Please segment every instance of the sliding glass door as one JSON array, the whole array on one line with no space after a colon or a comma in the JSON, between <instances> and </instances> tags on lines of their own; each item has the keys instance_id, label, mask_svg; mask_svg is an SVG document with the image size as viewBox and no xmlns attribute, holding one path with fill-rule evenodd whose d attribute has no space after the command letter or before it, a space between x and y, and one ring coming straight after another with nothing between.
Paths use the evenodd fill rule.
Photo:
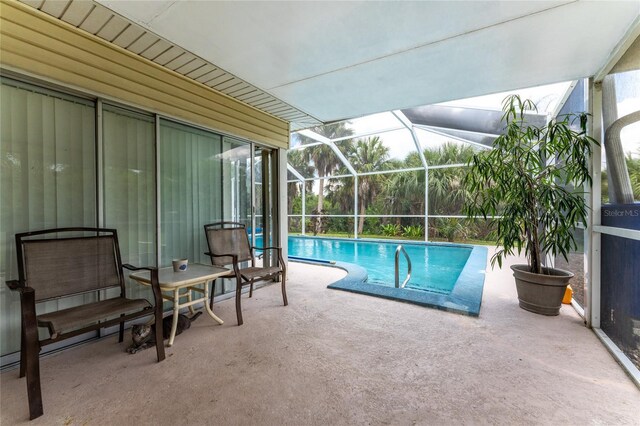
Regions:
<instances>
[{"instance_id":1,"label":"sliding glass door","mask_svg":"<svg viewBox=\"0 0 640 426\"><path fill-rule=\"evenodd\" d=\"M221 155L223 173L222 174L222 181L223 203L222 203L224 221L242 222L245 226L250 227L252 214L251 189L252 185L251 176L251 145L239 140L233 138L223 137L223 151Z\"/></svg>"},{"instance_id":2,"label":"sliding glass door","mask_svg":"<svg viewBox=\"0 0 640 426\"><path fill-rule=\"evenodd\" d=\"M277 176L277 151L262 147L256 147L254 154L254 185L255 191L254 198L255 208L254 225L255 233L252 235L255 241L254 246L259 247L274 246L278 245L278 236L275 213L277 208L277 186L276 182ZM263 261L265 265L275 265L277 260L270 251L264 253Z\"/></svg>"},{"instance_id":3,"label":"sliding glass door","mask_svg":"<svg viewBox=\"0 0 640 426\"><path fill-rule=\"evenodd\" d=\"M159 230L160 266L168 266L174 258L187 258L191 262L210 263L210 259L203 254L208 250L203 225L223 221L241 222L249 227L252 221L251 209L251 144L242 141L166 120L160 120L159 170L160 186L160 225ZM219 280L213 293L219 294L235 291L235 280Z\"/></svg>"},{"instance_id":4,"label":"sliding glass door","mask_svg":"<svg viewBox=\"0 0 640 426\"><path fill-rule=\"evenodd\" d=\"M155 117L148 115L109 105L104 105L102 110L103 136L102 140L103 200L103 217L101 222L108 228L115 228L118 232L119 244L123 262L139 266L156 265L156 192L155 135ZM127 285L132 297L151 297L151 289L128 281Z\"/></svg>"},{"instance_id":5,"label":"sliding glass door","mask_svg":"<svg viewBox=\"0 0 640 426\"><path fill-rule=\"evenodd\" d=\"M13 236L17 233L47 228L75 226L97 226L96 202L95 107L91 101L46 90L3 78L0 90L1 109L0 134L0 285L0 355L20 350L20 305L18 293L9 291L4 282L18 278L15 241ZM58 301L49 301L39 306L39 314L95 300L95 294L86 294Z\"/></svg>"},{"instance_id":6,"label":"sliding glass door","mask_svg":"<svg viewBox=\"0 0 640 426\"><path fill-rule=\"evenodd\" d=\"M208 250L203 225L222 220L222 193L221 136L213 133L165 120L160 121L159 163L160 167L160 223L159 236L160 266L170 266L172 259L187 258L190 262L209 263L209 258L203 254Z\"/></svg>"},{"instance_id":7,"label":"sliding glass door","mask_svg":"<svg viewBox=\"0 0 640 426\"><path fill-rule=\"evenodd\" d=\"M190 262L210 263L203 225L214 222L231 221L243 223L261 247L263 234L270 244L276 235L274 181L275 151L257 147L251 143L128 108L66 94L3 77L1 84L0 161L0 354L2 365L17 361L20 347L20 304L18 294L8 290L3 282L18 278L14 238L15 233L57 227L106 227L117 229L123 262L143 266L151 265L170 266L173 258L188 258ZM38 314L100 299L101 294L89 293L71 298L47 302L38 306ZM150 289L127 282L129 297L151 298ZM215 295L235 291L235 280L218 280ZM93 333L76 338L82 340L98 335Z\"/></svg>"}]
</instances>

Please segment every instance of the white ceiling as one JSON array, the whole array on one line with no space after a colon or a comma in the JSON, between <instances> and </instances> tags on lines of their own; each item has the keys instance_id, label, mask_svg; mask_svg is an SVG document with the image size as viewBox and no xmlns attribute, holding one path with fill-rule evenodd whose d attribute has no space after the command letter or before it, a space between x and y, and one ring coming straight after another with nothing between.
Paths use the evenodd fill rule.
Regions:
<instances>
[{"instance_id":1,"label":"white ceiling","mask_svg":"<svg viewBox=\"0 0 640 426\"><path fill-rule=\"evenodd\" d=\"M640 15L640 1L611 2L607 1L441 2L256 2L98 0L98 2L156 34L305 113L324 122L344 119L372 113L429 104L591 76L604 66L614 49Z\"/></svg>"}]
</instances>

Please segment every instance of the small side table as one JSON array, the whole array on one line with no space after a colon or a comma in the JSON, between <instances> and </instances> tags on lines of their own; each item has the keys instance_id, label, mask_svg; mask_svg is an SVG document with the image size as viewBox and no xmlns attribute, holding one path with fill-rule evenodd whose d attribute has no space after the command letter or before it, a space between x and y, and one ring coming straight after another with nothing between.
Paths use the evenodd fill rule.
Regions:
<instances>
[{"instance_id":1,"label":"small side table","mask_svg":"<svg viewBox=\"0 0 640 426\"><path fill-rule=\"evenodd\" d=\"M163 299L173 302L173 321L169 341L167 346L172 347L175 337L179 312L181 308L188 307L193 315L193 305L203 302L206 311L210 317L220 324L223 324L223 320L216 316L211 309L208 302L209 298L208 283L213 280L224 275L228 275L229 269L215 266L199 264L195 264L189 264L187 270L182 272L174 272L172 267L168 267L159 269L159 285L162 292L171 292L169 295L162 294ZM129 275L130 278L143 285L150 285L150 271L141 271ZM192 292L202 293L202 297L196 298L192 298ZM180 299L187 297L187 303L180 303ZM182 289L187 290L181 293Z\"/></svg>"}]
</instances>

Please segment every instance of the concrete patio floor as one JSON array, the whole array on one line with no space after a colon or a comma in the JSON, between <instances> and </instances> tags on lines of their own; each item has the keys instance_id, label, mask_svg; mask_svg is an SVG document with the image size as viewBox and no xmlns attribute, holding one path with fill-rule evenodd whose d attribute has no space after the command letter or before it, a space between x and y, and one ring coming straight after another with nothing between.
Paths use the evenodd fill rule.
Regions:
<instances>
[{"instance_id":1,"label":"concrete patio floor","mask_svg":"<svg viewBox=\"0 0 640 426\"><path fill-rule=\"evenodd\" d=\"M288 286L289 306L284 308L277 283L258 290L252 299L243 298L244 326L236 327L234 299L217 303L214 312L226 321L222 327L206 316L200 317L187 332L177 337L164 362L156 363L153 348L131 356L124 352L130 341L118 345L115 335L41 360L44 416L29 424L91 425L136 424L302 425L377 424L640 424L640 392L571 307L563 306L559 317L543 317L519 309L509 268L488 272L479 319L367 296L326 289L327 285L345 275L342 270L291 262ZM1 425L28 423L25 379L19 379L16 369L1 373Z\"/></svg>"}]
</instances>

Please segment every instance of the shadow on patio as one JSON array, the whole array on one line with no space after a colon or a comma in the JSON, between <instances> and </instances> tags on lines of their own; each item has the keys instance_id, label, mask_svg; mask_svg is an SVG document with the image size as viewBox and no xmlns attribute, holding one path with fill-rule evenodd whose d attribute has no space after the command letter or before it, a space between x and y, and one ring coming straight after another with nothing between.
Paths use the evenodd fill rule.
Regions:
<instances>
[{"instance_id":1,"label":"shadow on patio","mask_svg":"<svg viewBox=\"0 0 640 426\"><path fill-rule=\"evenodd\" d=\"M157 363L152 349L131 356L124 352L129 343L129 332L121 345L115 335L41 360L44 415L32 424L459 424L464 423L529 424L565 423L637 424L640 407L640 392L570 306L563 306L559 317L543 317L519 309L509 268L488 272L479 319L387 300L327 289L327 285L345 275L342 270L290 262L289 306L283 308L279 284L266 287L254 293L254 300L243 303L245 326L236 327L233 298L216 304L214 311L227 322L221 326L202 316L188 331L178 337L163 363ZM1 423L5 425L27 422L28 416L25 381L13 370L2 373Z\"/></svg>"}]
</instances>

